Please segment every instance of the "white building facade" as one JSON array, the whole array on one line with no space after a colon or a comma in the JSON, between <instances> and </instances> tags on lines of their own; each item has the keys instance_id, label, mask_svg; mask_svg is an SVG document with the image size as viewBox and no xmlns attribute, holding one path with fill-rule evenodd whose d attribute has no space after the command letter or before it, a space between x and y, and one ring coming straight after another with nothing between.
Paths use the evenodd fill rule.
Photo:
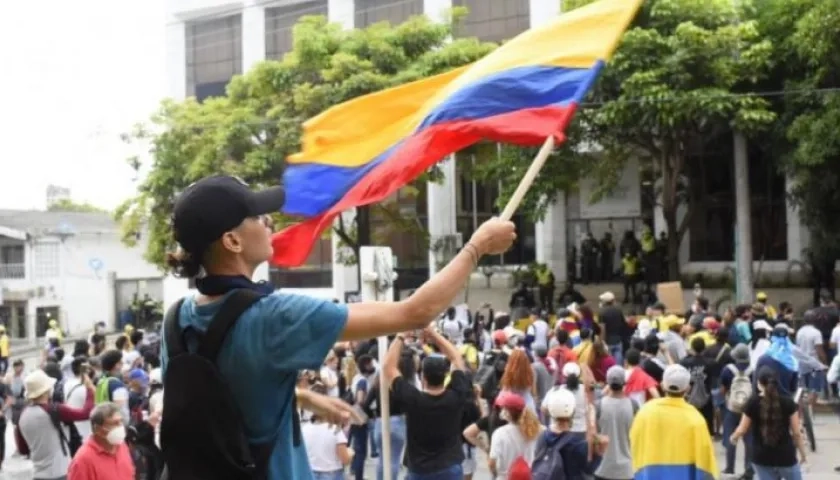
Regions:
<instances>
[{"instance_id":1,"label":"white building facade","mask_svg":"<svg viewBox=\"0 0 840 480\"><path fill-rule=\"evenodd\" d=\"M385 19L395 25L418 13L438 20L452 6L466 6L470 11L458 34L488 41L503 41L559 15L561 2L557 0L168 0L167 55L170 97L178 99L193 95L199 99L222 94L229 79L265 59L279 59L292 48L291 31L300 16L321 14L348 29L362 28ZM661 213L649 197L653 196L652 180L642 178L638 165L631 161L613 194L594 204L589 202L592 185L584 179L577 192L560 193L542 221L535 224L518 218L519 239L512 255L499 259L503 265L520 265L536 261L549 264L558 280L565 280L570 252L588 230L599 238L609 230L617 242L626 230L640 231L646 221L658 232L664 230ZM734 260L734 197L723 175L712 172L692 172L692 181L704 189L704 200L695 213L679 254L684 272L720 271ZM432 239L467 238L478 223L497 212L493 204L498 190L495 186L477 185L461 176L457 162L450 158L441 164L444 182L426 186L423 216ZM785 201L785 181L769 170L756 173L756 184L765 185L754 203L753 248L756 260L764 259L763 271L785 271L790 260L800 260L802 247L808 243L795 211ZM334 237L327 257L333 259L321 284L305 286L333 289L335 298L343 298L346 292L358 291L356 267L346 267L337 262L338 240ZM429 251L424 267L433 273L441 258ZM483 285L484 277L477 272L476 281ZM731 150L720 156L731 159ZM401 267L405 259L396 259Z\"/></svg>"},{"instance_id":2,"label":"white building facade","mask_svg":"<svg viewBox=\"0 0 840 480\"><path fill-rule=\"evenodd\" d=\"M130 248L121 243L118 226L107 213L84 213L0 210L0 322L4 323L12 337L32 339L43 334L49 320L57 320L63 329L70 334L79 334L92 330L95 323L102 321L116 327L118 312L127 310L135 294L140 298L147 294L156 301L163 300L163 275L157 268L144 260L142 247Z\"/></svg>"}]
</instances>

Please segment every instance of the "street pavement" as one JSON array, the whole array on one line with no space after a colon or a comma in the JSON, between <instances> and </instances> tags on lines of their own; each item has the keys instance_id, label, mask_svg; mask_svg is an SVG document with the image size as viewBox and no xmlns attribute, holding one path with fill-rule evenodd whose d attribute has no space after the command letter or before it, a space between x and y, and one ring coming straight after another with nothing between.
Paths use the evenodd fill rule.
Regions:
<instances>
[{"instance_id":1,"label":"street pavement","mask_svg":"<svg viewBox=\"0 0 840 480\"><path fill-rule=\"evenodd\" d=\"M815 417L815 431L818 450L814 453L809 453L808 462L804 467L803 476L806 480L835 480L840 478L840 474L834 472L834 467L840 465L840 420L836 414L822 413ZM0 472L0 480L32 480L31 462L16 455L12 425L8 424L5 434L6 446L2 472ZM490 480L491 476L487 467L486 458L482 452L478 452L477 459L477 471L473 478L477 480ZM12 358L23 358L28 372L37 367L40 361L39 352L35 351L28 351L22 356L16 355L13 348ZM365 473L365 480L376 480L376 459L367 459ZM721 470L724 465L724 450L719 441L715 445L718 461L718 466ZM738 449L737 470L741 474L743 466L743 449L740 445ZM114 341L109 336L109 345Z\"/></svg>"}]
</instances>

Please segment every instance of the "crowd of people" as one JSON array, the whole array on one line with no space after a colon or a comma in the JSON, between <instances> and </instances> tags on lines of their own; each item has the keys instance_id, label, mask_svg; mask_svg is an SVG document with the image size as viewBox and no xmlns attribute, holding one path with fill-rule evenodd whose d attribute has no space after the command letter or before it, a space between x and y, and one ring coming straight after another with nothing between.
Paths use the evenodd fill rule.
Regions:
<instances>
[{"instance_id":1,"label":"crowd of people","mask_svg":"<svg viewBox=\"0 0 840 480\"><path fill-rule=\"evenodd\" d=\"M315 478L344 478L345 466L352 479L363 480L365 457L377 458L378 479L387 468L395 480L406 466L406 478L471 479L481 461L496 479L562 478L641 479L719 478L800 479L809 452L800 430L800 407L796 392L809 394L810 401L836 398L840 364L835 352L840 338L838 310L829 298L797 320L788 304L781 303L778 313L762 293L754 305L740 305L720 315L708 311L708 302L700 296L686 315L667 314L662 304L651 305L643 317L627 319L610 292L603 293L596 309L584 304L561 309L558 316L535 312L528 319L514 319L505 313L460 315L451 307L433 327L393 336L383 364L379 366L376 340L336 344L320 370L302 372L299 385L345 399L367 418L343 430L327 430L320 419L303 417L304 434ZM381 382L390 386L389 418L383 421L379 407ZM382 458L382 421L390 426L391 458ZM725 463L719 471L713 443L721 442L726 452ZM745 448L744 465L735 465L737 446Z\"/></svg>"},{"instance_id":2,"label":"crowd of people","mask_svg":"<svg viewBox=\"0 0 840 480\"><path fill-rule=\"evenodd\" d=\"M40 480L157 479L163 465L157 433L162 411L162 384L157 335L133 329L129 324L111 348L107 348L103 324L99 324L88 340L78 340L66 351L59 336L48 335L40 367L27 373L22 359L16 359L3 381L4 421L0 426L5 433L5 418L14 425L15 455L29 458L32 462L32 478ZM0 462L5 456L5 435L0 435Z\"/></svg>"},{"instance_id":3,"label":"crowd of people","mask_svg":"<svg viewBox=\"0 0 840 480\"><path fill-rule=\"evenodd\" d=\"M763 479L799 479L808 451L800 431L801 389L808 391L805 402L832 395L840 372L838 310L829 297L797 322L789 305L781 304L776 314L765 296L718 316L700 296L686 315L676 315L653 303L643 317L627 318L611 292L604 292L595 306L581 298L557 311L508 314L448 308L483 256L503 253L516 238L513 223L495 219L483 223L449 264L402 301L344 304L276 291L273 285L252 281L254 270L283 245L271 245L271 214L283 205L282 187L254 192L238 178L206 177L187 188L175 202L172 226L179 248L168 260L177 274L194 279L198 292L173 304L164 317L161 335L128 330L111 350L100 331L65 354L61 339L50 338L42 368L27 373L17 361L6 380L6 404L15 428L17 453L33 460L36 480L128 480L138 475L171 480L278 480L363 479L367 457L378 459L377 476L415 480L462 480L489 469L494 479L713 479L720 475L713 445L720 440L727 451L723 473ZM743 443L746 465L735 465L735 451ZM377 339L389 338L381 363Z\"/></svg>"}]
</instances>

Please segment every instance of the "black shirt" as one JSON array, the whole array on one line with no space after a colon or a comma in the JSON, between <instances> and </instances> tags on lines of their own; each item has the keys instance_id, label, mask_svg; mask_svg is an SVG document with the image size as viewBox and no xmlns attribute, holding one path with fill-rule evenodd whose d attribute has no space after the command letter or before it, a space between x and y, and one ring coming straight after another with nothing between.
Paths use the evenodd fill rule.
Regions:
<instances>
[{"instance_id":1,"label":"black shirt","mask_svg":"<svg viewBox=\"0 0 840 480\"><path fill-rule=\"evenodd\" d=\"M407 444L405 458L405 464L410 472L420 474L433 473L461 463L464 459L462 447L462 427L461 423L471 386L466 374L462 371L455 371L451 373L449 385L441 395L431 395L421 391L400 376L395 379L392 386L392 395L401 405L406 414L407 432Z\"/></svg>"},{"instance_id":2,"label":"black shirt","mask_svg":"<svg viewBox=\"0 0 840 480\"><path fill-rule=\"evenodd\" d=\"M629 329L624 316L621 310L614 306L610 305L605 307L600 310L598 318L605 329L606 335L605 341L609 345L615 345L623 342L626 337L629 337Z\"/></svg>"},{"instance_id":3,"label":"black shirt","mask_svg":"<svg viewBox=\"0 0 840 480\"><path fill-rule=\"evenodd\" d=\"M363 408L366 414L373 418L381 418L380 399L380 392L379 381L375 380L373 385L367 394L364 403ZM399 401L395 399L394 395L389 395L389 415L394 416L403 415L404 413L402 406Z\"/></svg>"},{"instance_id":4,"label":"black shirt","mask_svg":"<svg viewBox=\"0 0 840 480\"><path fill-rule=\"evenodd\" d=\"M691 383L702 380L704 383L706 390L709 394L709 401L711 401L711 393L713 386L712 366L713 361L708 359L701 355L688 355L680 361L680 364L688 370L691 375Z\"/></svg>"},{"instance_id":5,"label":"black shirt","mask_svg":"<svg viewBox=\"0 0 840 480\"><path fill-rule=\"evenodd\" d=\"M778 427L783 433L775 445L765 445L766 439L762 433L762 425L768 420L762 417L761 406L762 397L754 396L749 400L743 413L751 420L751 427L753 442L753 462L760 466L787 467L794 466L797 462L795 445L789 428L790 418L797 410L797 406L791 397L784 395L780 396L782 416L774 421L779 422Z\"/></svg>"},{"instance_id":6,"label":"black shirt","mask_svg":"<svg viewBox=\"0 0 840 480\"><path fill-rule=\"evenodd\" d=\"M709 373L713 380L713 385L716 389L719 385L720 374L725 366L734 362L731 356L731 347L725 343L717 343L703 351L703 355L709 362Z\"/></svg>"},{"instance_id":7,"label":"black shirt","mask_svg":"<svg viewBox=\"0 0 840 480\"><path fill-rule=\"evenodd\" d=\"M642 370L654 379L657 383L661 384L664 372L664 368L652 358L650 357L646 357L642 359L641 366Z\"/></svg>"}]
</instances>

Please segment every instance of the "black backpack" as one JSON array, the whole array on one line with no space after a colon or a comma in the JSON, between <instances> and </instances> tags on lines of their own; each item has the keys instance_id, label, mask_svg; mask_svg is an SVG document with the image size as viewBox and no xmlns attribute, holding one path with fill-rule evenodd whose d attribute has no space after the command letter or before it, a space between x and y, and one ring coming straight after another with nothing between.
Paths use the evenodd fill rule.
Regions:
<instances>
[{"instance_id":1,"label":"black backpack","mask_svg":"<svg viewBox=\"0 0 840 480\"><path fill-rule=\"evenodd\" d=\"M269 461L276 438L259 445L250 444L245 434L241 414L235 402L230 388L216 365L217 356L228 334L242 313L262 297L260 293L247 289L238 289L226 298L204 334L190 329L181 329L178 323L178 315L183 299L170 308L164 321L164 333L169 359L164 379L164 403L160 437L165 468L162 478L170 480L254 480L267 478ZM187 350L184 338L185 334L197 335L199 345L196 353ZM297 406L293 399L295 445L300 443L300 427Z\"/></svg>"}]
</instances>

